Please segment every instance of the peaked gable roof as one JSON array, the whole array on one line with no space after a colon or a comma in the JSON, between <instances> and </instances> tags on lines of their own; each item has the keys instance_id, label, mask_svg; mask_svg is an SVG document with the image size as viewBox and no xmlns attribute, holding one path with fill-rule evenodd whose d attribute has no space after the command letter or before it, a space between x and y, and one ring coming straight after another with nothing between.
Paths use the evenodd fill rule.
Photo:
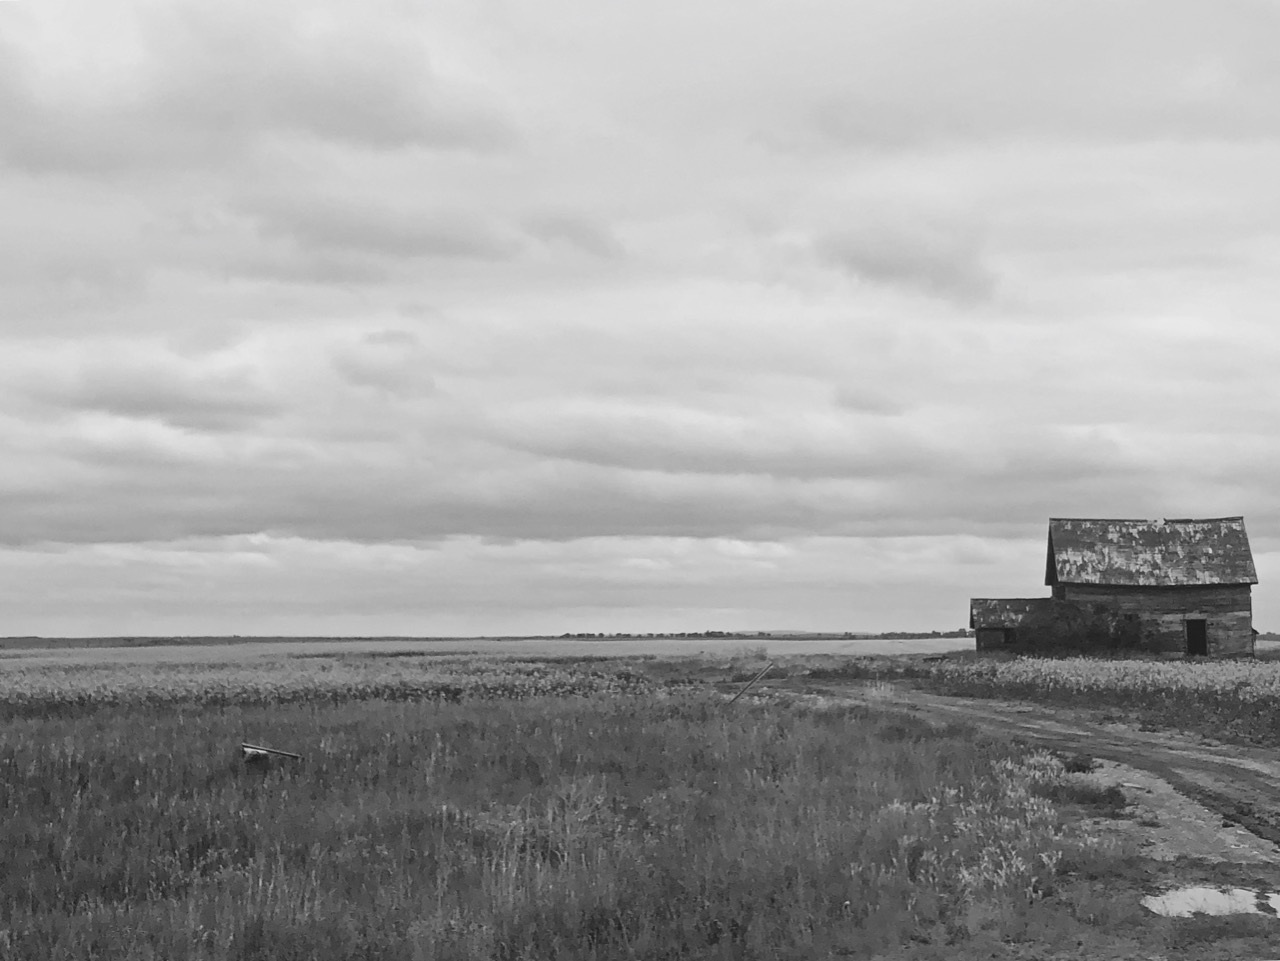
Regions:
<instances>
[{"instance_id":1,"label":"peaked gable roof","mask_svg":"<svg viewBox=\"0 0 1280 961\"><path fill-rule=\"evenodd\" d=\"M1237 585L1258 583L1242 516L1210 519L1123 520L1050 518L1045 583L1141 586Z\"/></svg>"}]
</instances>

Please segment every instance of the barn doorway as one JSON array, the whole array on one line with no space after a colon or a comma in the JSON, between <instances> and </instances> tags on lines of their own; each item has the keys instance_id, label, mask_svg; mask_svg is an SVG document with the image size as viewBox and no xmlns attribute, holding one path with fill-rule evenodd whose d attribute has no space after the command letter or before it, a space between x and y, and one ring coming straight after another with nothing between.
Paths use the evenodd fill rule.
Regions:
<instances>
[{"instance_id":1,"label":"barn doorway","mask_svg":"<svg viewBox=\"0 0 1280 961\"><path fill-rule=\"evenodd\" d=\"M1208 652L1207 641L1207 624L1205 619L1187 619L1185 623L1187 652L1187 656L1207 656Z\"/></svg>"}]
</instances>

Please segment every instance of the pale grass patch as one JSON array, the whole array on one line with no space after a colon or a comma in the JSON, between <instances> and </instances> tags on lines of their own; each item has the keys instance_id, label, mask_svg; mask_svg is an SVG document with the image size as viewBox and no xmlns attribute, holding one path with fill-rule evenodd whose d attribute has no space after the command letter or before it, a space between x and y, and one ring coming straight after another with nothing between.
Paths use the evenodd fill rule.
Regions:
<instances>
[{"instance_id":1,"label":"pale grass patch","mask_svg":"<svg viewBox=\"0 0 1280 961\"><path fill-rule=\"evenodd\" d=\"M867 698L873 700L886 700L894 698L896 694L895 688L891 683L886 681L877 680L869 682L863 686L861 693Z\"/></svg>"}]
</instances>

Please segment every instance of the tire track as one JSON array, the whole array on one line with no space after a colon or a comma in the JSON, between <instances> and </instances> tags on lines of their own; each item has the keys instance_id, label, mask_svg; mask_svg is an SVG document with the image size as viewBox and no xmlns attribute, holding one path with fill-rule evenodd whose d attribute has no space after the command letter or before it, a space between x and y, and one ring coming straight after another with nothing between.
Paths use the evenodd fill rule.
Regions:
<instances>
[{"instance_id":1,"label":"tire track","mask_svg":"<svg viewBox=\"0 0 1280 961\"><path fill-rule=\"evenodd\" d=\"M905 688L895 688L894 696L861 693L857 687L806 686L806 690L830 698L908 713L934 722L967 724L983 732L1033 743L1056 751L1085 754L1129 765L1157 775L1178 791L1229 821L1272 843L1280 844L1280 765L1272 751L1233 745L1195 743L1188 736L1140 731L1113 724L1103 725L1076 712L996 700L945 697Z\"/></svg>"}]
</instances>

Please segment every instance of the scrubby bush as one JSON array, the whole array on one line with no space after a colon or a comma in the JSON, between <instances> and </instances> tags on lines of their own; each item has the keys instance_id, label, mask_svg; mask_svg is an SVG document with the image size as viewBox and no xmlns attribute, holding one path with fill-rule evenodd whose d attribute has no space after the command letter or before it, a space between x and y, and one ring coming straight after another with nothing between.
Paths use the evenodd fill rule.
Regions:
<instances>
[{"instance_id":1,"label":"scrubby bush","mask_svg":"<svg viewBox=\"0 0 1280 961\"><path fill-rule=\"evenodd\" d=\"M1016 646L1045 654L1086 651L1120 653L1136 649L1140 642L1140 626L1136 615L1122 612L1106 604L1088 604L1045 597L1033 603L1018 628Z\"/></svg>"}]
</instances>

